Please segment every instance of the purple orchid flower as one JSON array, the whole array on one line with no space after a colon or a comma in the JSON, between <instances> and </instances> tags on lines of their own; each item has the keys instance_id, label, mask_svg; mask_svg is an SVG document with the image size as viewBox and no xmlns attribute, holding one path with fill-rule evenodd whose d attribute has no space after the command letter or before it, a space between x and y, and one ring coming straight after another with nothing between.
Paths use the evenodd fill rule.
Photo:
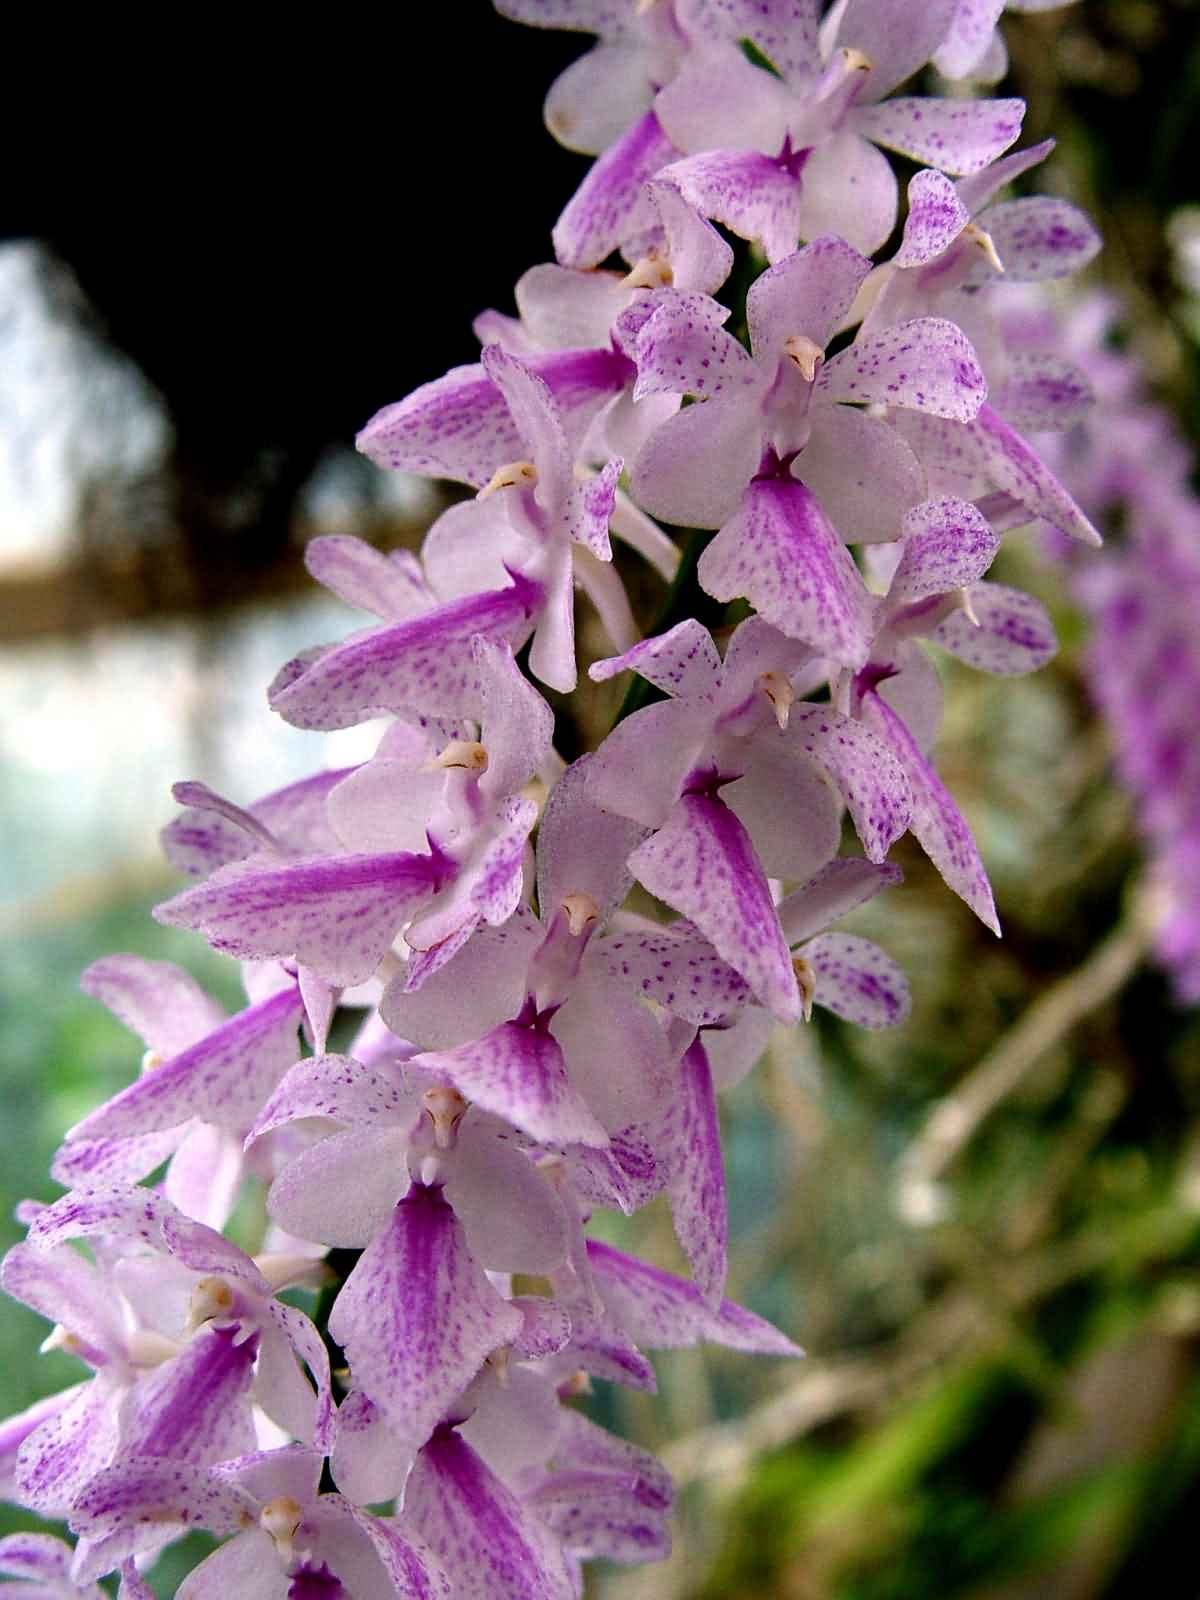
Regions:
<instances>
[{"instance_id":1,"label":"purple orchid flower","mask_svg":"<svg viewBox=\"0 0 1200 1600\"><path fill-rule=\"evenodd\" d=\"M840 791L871 860L880 860L908 823L910 800L902 769L880 742L830 707L798 703L793 678L813 661L812 653L754 617L734 632L723 664L709 635L692 621L590 670L599 679L632 667L671 697L622 721L591 760L589 779L594 802L656 830L630 857L630 868L646 888L694 922L772 1014L791 1022L800 1017L801 999L767 879L771 877L805 881L837 851L841 813L830 782Z\"/></svg>"},{"instance_id":2,"label":"purple orchid flower","mask_svg":"<svg viewBox=\"0 0 1200 1600\"><path fill-rule=\"evenodd\" d=\"M72 1521L89 1548L78 1567L100 1573L137 1545L140 1528L150 1522L179 1534L201 1526L226 1541L188 1575L178 1594L186 1600L221 1600L232 1593L247 1600L289 1600L308 1577L328 1575L320 1593L328 1597L397 1597L401 1600L450 1600L450 1586L427 1554L411 1542L396 1519L374 1517L338 1495L318 1492L323 1457L302 1445L248 1454L211 1466L144 1458L130 1460L106 1469L92 1480L73 1511Z\"/></svg>"},{"instance_id":3,"label":"purple orchid flower","mask_svg":"<svg viewBox=\"0 0 1200 1600\"><path fill-rule=\"evenodd\" d=\"M297 860L276 844L218 870L204 886L185 891L155 910L159 921L201 929L212 944L245 958L292 957L334 986L345 987L371 978L404 927L412 933L411 947L436 953L426 971L457 949L482 921L503 923L519 902L527 836L536 819L536 806L519 792L550 749L551 717L543 700L517 672L509 650L478 636L472 643L486 743L452 736L434 756L430 728L417 733L405 722L386 738L378 757L343 780L326 798L330 826L345 853ZM411 804L399 807L387 789L396 778L405 782ZM343 907L341 919L328 915L334 903Z\"/></svg>"},{"instance_id":4,"label":"purple orchid flower","mask_svg":"<svg viewBox=\"0 0 1200 1600\"><path fill-rule=\"evenodd\" d=\"M283 986L229 1019L186 973L168 963L147 962L133 956L112 956L95 963L83 975L82 987L140 1034L147 1046L141 1077L69 1130L52 1166L52 1175L67 1187L138 1181L169 1158L163 1193L187 1215L216 1229L225 1225L247 1172L240 1147L246 1131L277 1082L299 1056L298 1029L306 1008L298 984L281 973Z\"/></svg>"},{"instance_id":5,"label":"purple orchid flower","mask_svg":"<svg viewBox=\"0 0 1200 1600\"><path fill-rule=\"evenodd\" d=\"M728 8L743 15L739 36L749 37L770 60L776 75L752 65L733 44L694 51L655 101L655 112L667 138L688 155L665 170L696 208L747 238L760 241L771 263L782 261L803 240L834 232L868 255L890 235L896 219L897 183L880 145L952 173L977 172L1015 140L1025 108L1020 100L973 101L886 97L925 63L941 43L952 21L955 0L938 0L915 11L901 0L852 0L836 12L833 30L818 38L816 5L797 7L793 0L766 0L753 6L736 2Z\"/></svg>"},{"instance_id":6,"label":"purple orchid flower","mask_svg":"<svg viewBox=\"0 0 1200 1600\"><path fill-rule=\"evenodd\" d=\"M327 1446L333 1419L327 1354L309 1318L275 1298L276 1287L249 1257L212 1230L186 1217L160 1195L149 1189L114 1185L74 1191L39 1212L30 1225L28 1242L9 1251L2 1270L5 1289L53 1320L64 1332L53 1337L92 1366L97 1375L71 1405L30 1433L18 1451L17 1476L28 1503L59 1512L69 1508L83 1484L118 1451L206 1463L254 1448L251 1401L295 1437ZM102 1270L66 1247L69 1240L94 1239L110 1265ZM308 1367L318 1388L311 1388L300 1363ZM312 1264L304 1261L293 1264L303 1275Z\"/></svg>"},{"instance_id":7,"label":"purple orchid flower","mask_svg":"<svg viewBox=\"0 0 1200 1600\"><path fill-rule=\"evenodd\" d=\"M918 173L909 185L909 213L901 246L892 260L874 271L850 320L865 310L858 339L868 341L882 331L923 315L945 316L966 331L987 372L992 391L975 418L953 419L905 412L896 416L896 428L918 454L934 491L972 499L999 492L1083 543L1098 544L1098 535L1078 505L1023 437L1024 432L1071 428L1090 403L1090 388L1079 368L1057 355L1009 350L990 290L998 283L1038 282L1065 276L1085 265L1098 251L1100 239L1084 213L1063 199L1041 196L989 204L1004 185L1045 158L1052 140L1007 157L955 184L932 170Z\"/></svg>"},{"instance_id":8,"label":"purple orchid flower","mask_svg":"<svg viewBox=\"0 0 1200 1600\"><path fill-rule=\"evenodd\" d=\"M752 355L719 326L728 314L713 302L669 303L657 309L638 334L638 393L683 392L701 400L659 427L639 456L632 475L635 498L652 514L690 526L722 527L741 509L743 492L766 460L777 462L773 475L803 479L845 539L895 539L899 515L922 497L922 476L914 458L892 429L857 407L883 404L965 422L977 415L987 388L970 345L957 327L942 318L916 318L825 360L824 348L847 313L871 265L840 238L821 238L764 273L748 291L747 313Z\"/></svg>"}]
</instances>

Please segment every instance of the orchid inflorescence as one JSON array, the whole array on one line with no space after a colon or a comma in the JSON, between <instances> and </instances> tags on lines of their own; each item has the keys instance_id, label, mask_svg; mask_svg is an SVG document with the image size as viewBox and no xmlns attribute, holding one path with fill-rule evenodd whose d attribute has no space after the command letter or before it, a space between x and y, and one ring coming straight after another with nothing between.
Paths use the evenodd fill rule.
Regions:
<instances>
[{"instance_id":1,"label":"orchid inflorescence","mask_svg":"<svg viewBox=\"0 0 1200 1600\"><path fill-rule=\"evenodd\" d=\"M78 1536L21 1535L0 1543L0 1569L45 1593L93 1595L108 1572L135 1598L159 1550L194 1527L223 1541L183 1582L181 1596L571 1600L588 1558L649 1561L667 1552L672 1485L653 1457L592 1423L575 1402L597 1380L653 1390L648 1349L712 1342L780 1358L801 1354L788 1336L724 1297L728 1230L716 1098L752 1068L773 1026L806 1020L815 1004L868 1029L900 1023L909 1007L905 976L882 949L832 925L900 878L887 852L910 830L953 890L998 933L990 885L970 830L931 762L942 710L930 645L994 674L1029 672L1056 649L1049 618L1032 597L984 579L1005 529L1039 518L1089 544L1092 526L1024 436L1074 421L1089 387L1069 362L1013 343L996 311L996 285L1063 276L1089 260L1099 241L1083 214L1061 198L997 198L1050 144L1006 154L1021 131L1020 100L894 93L928 64L980 83L1004 70L991 0L782 0L496 0L505 16L599 38L550 90L546 120L563 142L598 156L554 231L557 258L516 284L517 315L482 313L482 355L377 414L358 441L379 466L455 480L477 491L439 516L417 557L334 536L308 545L310 572L374 623L286 664L269 690L289 724L324 731L386 718L376 755L357 768L321 772L242 809L199 783L181 784L165 850L195 883L155 912L241 961L248 1004L230 1018L179 968L125 955L97 961L83 985L146 1043L143 1074L68 1132L51 1169L65 1196L22 1207L29 1234L4 1260L4 1288L55 1324L48 1343L78 1355L91 1376L3 1426L8 1493ZM566 766L543 691L577 688L576 592L611 642L590 679L636 673L643 685L600 746ZM675 1275L586 1234L597 1207L630 1213L665 1193L690 1276ZM657 631L643 638L609 542L615 534L669 590ZM269 1225L253 1257L222 1234L248 1178L268 1186ZM885 149L917 162L897 243L898 185ZM358 1028L343 1053L327 1045L353 1012ZM284 1291L320 1290L311 1318Z\"/></svg>"}]
</instances>

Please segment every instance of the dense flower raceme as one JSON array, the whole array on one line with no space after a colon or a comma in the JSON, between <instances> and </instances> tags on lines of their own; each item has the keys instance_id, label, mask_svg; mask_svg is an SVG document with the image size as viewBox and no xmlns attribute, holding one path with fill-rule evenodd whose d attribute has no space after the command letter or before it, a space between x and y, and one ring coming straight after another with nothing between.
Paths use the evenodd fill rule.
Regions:
<instances>
[{"instance_id":1,"label":"dense flower raceme","mask_svg":"<svg viewBox=\"0 0 1200 1600\"><path fill-rule=\"evenodd\" d=\"M956 894L998 932L985 866L933 759L941 716L938 651L999 675L1036 669L1056 648L1048 618L1034 599L985 578L1005 529L1037 516L1086 544L1093 528L1024 434L1073 422L1089 391L1078 370L995 314L997 283L1063 276L1098 247L1089 222L1064 200L1003 195L1049 148L1011 152L1024 109L1015 100L895 94L929 63L983 80L996 68L996 0L846 0L822 18L811 0L502 0L515 19L590 32L599 40L550 92L554 131L599 158L556 229L557 261L530 268L516 287L516 313L480 313L481 360L427 384L370 421L359 444L379 465L455 480L473 491L433 523L418 558L334 536L308 546L312 575L372 620L281 669L269 699L289 723L318 730L382 720L375 755L241 806L198 783L181 783L165 849L191 884L156 912L241 962L247 1004L228 1017L178 968L122 955L96 962L83 982L146 1046L141 1075L68 1132L52 1168L66 1195L22 1210L29 1237L4 1260L3 1286L53 1324L48 1342L81 1360L81 1381L0 1428L6 1493L72 1527L76 1548L37 1534L0 1543L0 1568L39 1592L88 1595L112 1571L135 1600L161 1547L194 1526L221 1542L183 1584L183 1596L574 1600L587 1559L652 1560L668 1549L672 1487L654 1459L589 1422L580 1404L595 1381L654 1389L647 1351L710 1341L776 1358L800 1355L790 1338L725 1297L728 1237L717 1098L751 1069L772 1031L826 1007L854 1026L889 1027L907 1015L906 979L886 952L835 923L901 877L887 853L911 831ZM628 710L596 749L565 765L544 691L577 687L576 595L609 643L590 680L630 675ZM661 1194L669 1205L687 1275L639 1260L588 1233L597 1209L629 1214ZM614 559L613 535L665 590L662 623L645 637ZM267 1221L245 1251L223 1236L249 1180L265 1189ZM885 149L929 163L908 184L902 231L882 261L901 200Z\"/></svg>"},{"instance_id":2,"label":"dense flower raceme","mask_svg":"<svg viewBox=\"0 0 1200 1600\"><path fill-rule=\"evenodd\" d=\"M1200 753L1194 733L1200 666L1196 621L1200 599L1200 504L1192 485L1195 457L1168 408L1154 400L1137 353L1112 341L1126 319L1122 305L1096 293L1065 309L1042 301L1016 303L1006 314L1013 331L1034 349L1067 347L1085 369L1096 404L1079 425L1046 441L1055 469L1114 535L1102 557L1073 567L1073 591L1092 623L1085 682L1109 724L1118 772L1134 797L1162 907L1155 947L1182 1004L1200 1002ZM1052 535L1052 547L1067 553Z\"/></svg>"}]
</instances>

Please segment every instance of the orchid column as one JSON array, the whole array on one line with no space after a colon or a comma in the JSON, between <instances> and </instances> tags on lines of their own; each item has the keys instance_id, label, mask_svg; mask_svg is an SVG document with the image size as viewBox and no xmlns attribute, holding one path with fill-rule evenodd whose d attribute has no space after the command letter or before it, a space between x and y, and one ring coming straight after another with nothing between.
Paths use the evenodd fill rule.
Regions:
<instances>
[{"instance_id":1,"label":"orchid column","mask_svg":"<svg viewBox=\"0 0 1200 1600\"><path fill-rule=\"evenodd\" d=\"M321 773L243 808L198 783L181 784L166 852L195 883L156 912L242 962L247 1005L226 1018L181 970L127 956L97 962L83 981L146 1045L141 1076L68 1132L52 1172L68 1193L24 1210L30 1236L4 1262L4 1283L86 1367L80 1384L5 1425L3 1458L12 1496L75 1532L75 1551L42 1536L0 1545L10 1573L81 1595L114 1570L135 1597L164 1544L200 1525L224 1541L184 1583L181 1595L573 1600L588 1558L651 1561L668 1550L672 1486L657 1461L587 1419L593 1382L654 1389L647 1349L714 1341L776 1359L801 1354L791 1337L724 1298L728 1231L716 1099L753 1067L773 1026L802 1026L818 1004L865 1028L903 1022L909 990L887 953L833 924L901 877L887 854L911 830L954 892L1000 932L979 850L932 760L942 708L929 645L997 674L1025 673L1050 658L1056 641L1035 600L985 579L1005 529L1037 516L1088 544L1092 526L1023 436L1074 419L1088 386L1062 359L1021 349L991 312L994 282L1062 275L1098 246L1087 220L1064 200L997 198L1050 147L1015 152L1024 106L1014 99L894 93L928 66L987 75L999 5L965 0L847 0L822 18L813 0L502 0L514 19L599 36L549 93L550 128L598 158L555 229L556 261L531 268L515 287L517 315L481 314L482 354L372 418L358 443L378 465L453 479L475 491L433 524L418 558L335 537L308 546L311 573L370 621L281 668L270 704L294 726L325 730L383 719L376 755L355 769ZM566 766L543 692L635 673L645 686L599 748ZM633 1211L665 1194L689 1275L636 1259L587 1234L596 1210ZM251 1257L223 1236L246 1182L265 1184L270 1225ZM648 629L629 603L613 535L662 587L661 622ZM593 609L610 651L580 675L574 614ZM886 150L924 164L901 195ZM308 1287L312 1317L280 1294Z\"/></svg>"}]
</instances>

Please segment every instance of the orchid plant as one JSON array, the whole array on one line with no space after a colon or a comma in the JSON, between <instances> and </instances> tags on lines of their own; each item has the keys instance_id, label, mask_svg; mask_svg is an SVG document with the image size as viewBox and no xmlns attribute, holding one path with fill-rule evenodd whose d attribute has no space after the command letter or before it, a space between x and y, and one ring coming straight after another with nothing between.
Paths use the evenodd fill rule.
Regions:
<instances>
[{"instance_id":1,"label":"orchid plant","mask_svg":"<svg viewBox=\"0 0 1200 1600\"><path fill-rule=\"evenodd\" d=\"M1058 354L1028 350L993 311L993 286L1073 272L1099 247L1088 220L1062 198L996 199L1049 145L1016 152L1024 105L973 91L1003 70L992 0L773 0L496 0L514 21L591 33L598 41L551 87L545 117L558 138L598 158L554 230L556 262L533 267L516 286L517 315L481 313L482 354L373 417L358 444L379 466L456 480L473 492L433 523L418 557L335 536L309 544L310 572L370 622L282 667L270 703L294 726L328 730L384 719L376 754L357 768L324 772L242 807L195 782L179 785L167 856L193 883L155 913L242 962L247 1005L227 1018L182 970L125 955L98 961L83 982L146 1046L140 1077L68 1132L52 1169L65 1195L22 1208L29 1235L3 1262L3 1286L53 1325L47 1342L79 1357L82 1381L3 1426L0 1448L9 1496L73 1529L74 1551L48 1534L0 1541L0 1570L40 1595L94 1595L108 1573L136 1598L163 1546L199 1526L221 1541L178 1593L277 1600L576 1600L587 1560L653 1561L669 1549L672 1485L655 1459L592 1423L581 1403L596 1381L653 1390L652 1351L711 1341L778 1360L802 1354L790 1336L725 1298L727 1227L717 1098L752 1069L774 1025L801 1026L819 1004L859 1027L895 1026L908 1011L907 980L885 951L832 925L901 878L888 850L911 831L954 892L999 933L984 862L933 760L942 706L929 646L996 674L1026 673L1054 654L1054 631L1037 601L984 578L1006 529L1037 516L1086 544L1097 535L1024 434L1070 424L1089 386ZM544 693L622 676L626 714L596 748L566 765ZM637 1259L588 1234L597 1209L631 1212L665 1194L689 1276ZM612 535L665 587L660 619L647 634L627 594ZM223 1234L245 1182L266 1185L269 1226L250 1256ZM609 643L582 671L574 624L580 596ZM930 64L960 77L948 96L897 94ZM917 161L899 233L900 190L887 150ZM319 1290L313 1317L281 1295Z\"/></svg>"}]
</instances>

